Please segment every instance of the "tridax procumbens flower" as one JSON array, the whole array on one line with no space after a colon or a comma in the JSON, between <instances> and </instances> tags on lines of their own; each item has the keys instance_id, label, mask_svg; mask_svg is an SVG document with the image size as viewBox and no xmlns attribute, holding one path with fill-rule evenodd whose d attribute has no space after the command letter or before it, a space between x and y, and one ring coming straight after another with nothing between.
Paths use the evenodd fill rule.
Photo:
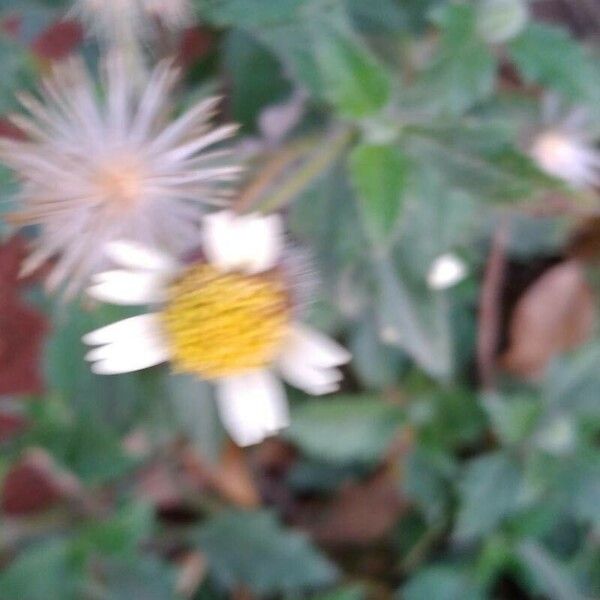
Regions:
<instances>
[{"instance_id":1,"label":"tridax procumbens flower","mask_svg":"<svg viewBox=\"0 0 600 600\"><path fill-rule=\"evenodd\" d=\"M118 304L158 303L161 307L155 312L127 319L91 333L83 339L88 345L99 346L87 355L96 373L111 374L132 371L169 361L176 372L191 373L216 384L218 405L223 423L234 440L241 445L253 444L287 426L289 418L284 389L277 375L310 394L323 394L337 390L342 376L337 367L351 359L349 353L331 339L298 322L294 306L293 284L282 265L284 239L281 219L277 216L240 216L224 211L205 217L203 245L198 258L187 262L179 262L153 251L126 242L109 244L107 252L123 269L99 274L89 292L95 298Z\"/></svg>"},{"instance_id":2,"label":"tridax procumbens flower","mask_svg":"<svg viewBox=\"0 0 600 600\"><path fill-rule=\"evenodd\" d=\"M231 125L214 128L209 123L217 103L215 97L201 101L173 121L168 120L172 110L170 93L177 78L177 72L164 63L156 68L142 90L130 84L121 62L115 59L106 65L103 100L95 94L95 84L81 62L75 61L61 65L44 84L44 102L27 95L20 97L30 116L16 116L12 119L30 138L24 141L0 140L0 160L12 168L23 183L18 200L20 207L12 217L17 224L41 224L41 231L35 249L25 265L25 271L30 272L51 257L58 257L48 281L49 288L53 289L71 279L68 292L76 292L91 274L106 267L103 249L108 241L125 237L177 253L198 239L203 205L219 203L228 192L223 184L236 178L239 169L223 162L226 151L204 151L231 136L237 128Z\"/></svg>"}]
</instances>

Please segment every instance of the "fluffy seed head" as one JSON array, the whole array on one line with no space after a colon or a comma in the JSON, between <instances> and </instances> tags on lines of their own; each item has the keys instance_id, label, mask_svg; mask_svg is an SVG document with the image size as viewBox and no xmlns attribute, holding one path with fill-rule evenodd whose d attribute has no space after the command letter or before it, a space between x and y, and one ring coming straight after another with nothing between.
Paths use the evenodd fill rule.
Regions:
<instances>
[{"instance_id":1,"label":"fluffy seed head","mask_svg":"<svg viewBox=\"0 0 600 600\"><path fill-rule=\"evenodd\" d=\"M0 140L0 160L15 171L23 186L18 197L19 209L12 217L18 224L42 226L37 246L24 266L29 272L54 255L59 259L48 281L51 290L70 279L69 292L76 292L89 276L106 266L102 248L111 240L125 238L178 254L199 242L199 224L205 204L220 204L229 194L228 184L237 177L239 169L224 162L227 152L205 150L232 136L235 126L211 127L210 122L217 101L213 98L200 102L174 120L168 118L173 111L170 94L178 75L168 64L159 64L142 90L130 82L121 63L114 61L107 64L102 83L103 95L99 97L93 80L79 61L59 66L53 76L44 82L42 100L28 96L21 97L29 115L14 116L14 121L29 137L27 141Z\"/></svg>"}]
</instances>

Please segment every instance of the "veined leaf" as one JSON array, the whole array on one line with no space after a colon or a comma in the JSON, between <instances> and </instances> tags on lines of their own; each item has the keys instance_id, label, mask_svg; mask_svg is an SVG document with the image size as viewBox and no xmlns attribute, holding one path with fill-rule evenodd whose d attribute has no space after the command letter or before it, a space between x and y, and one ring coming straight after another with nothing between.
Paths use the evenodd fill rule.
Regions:
<instances>
[{"instance_id":1,"label":"veined leaf","mask_svg":"<svg viewBox=\"0 0 600 600\"><path fill-rule=\"evenodd\" d=\"M203 525L198 532L197 539L200 548L206 553L213 575L222 585L231 590L240 585L246 585L254 594L263 595L281 593L297 593L330 584L335 581L337 574L335 567L300 534L283 528L269 512L236 512L230 511L222 514Z\"/></svg>"},{"instance_id":2,"label":"veined leaf","mask_svg":"<svg viewBox=\"0 0 600 600\"><path fill-rule=\"evenodd\" d=\"M361 145L354 150L350 159L350 165L353 181L358 193L361 208L367 231L371 233L373 241L376 245L380 239L384 242L393 233L402 211L407 182L408 170L408 161L405 155L397 148L390 145Z\"/></svg>"},{"instance_id":3,"label":"veined leaf","mask_svg":"<svg viewBox=\"0 0 600 600\"><path fill-rule=\"evenodd\" d=\"M324 401L310 401L297 406L293 412L291 427L287 430L285 435L311 457L320 460L345 463L367 463L379 460L391 442L403 420L401 412L398 407L387 404L375 397L365 396L338 396Z\"/></svg>"}]
</instances>

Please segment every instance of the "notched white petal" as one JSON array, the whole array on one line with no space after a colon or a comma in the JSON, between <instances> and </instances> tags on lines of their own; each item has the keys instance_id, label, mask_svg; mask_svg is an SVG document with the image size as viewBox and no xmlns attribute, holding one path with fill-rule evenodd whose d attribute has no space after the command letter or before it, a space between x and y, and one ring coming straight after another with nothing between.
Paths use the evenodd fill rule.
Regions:
<instances>
[{"instance_id":1,"label":"notched white petal","mask_svg":"<svg viewBox=\"0 0 600 600\"><path fill-rule=\"evenodd\" d=\"M101 273L93 277L94 284L88 288L88 294L98 300L115 304L128 305L135 305L164 302L167 297L167 289L168 277L158 273L148 272L134 272L123 270L116 270Z\"/></svg>"},{"instance_id":2,"label":"notched white petal","mask_svg":"<svg viewBox=\"0 0 600 600\"><path fill-rule=\"evenodd\" d=\"M280 381L268 371L259 371L236 377L220 380L217 384L217 400L220 416L224 426L234 441L241 446L246 446L258 443L270 436L289 426L290 419L288 405L284 389Z\"/></svg>"},{"instance_id":3,"label":"notched white petal","mask_svg":"<svg viewBox=\"0 0 600 600\"><path fill-rule=\"evenodd\" d=\"M204 231L204 248L210 262L225 270L242 269L252 273L262 272L273 268L280 259L284 244L283 224L279 215L270 215L265 217L256 215L237 216L230 211L222 211L205 216Z\"/></svg>"},{"instance_id":4,"label":"notched white petal","mask_svg":"<svg viewBox=\"0 0 600 600\"><path fill-rule=\"evenodd\" d=\"M139 336L160 337L162 334L159 317L156 312L132 317L106 326L87 334L82 338L83 342L88 345L98 345L110 343L122 339L126 339Z\"/></svg>"},{"instance_id":5,"label":"notched white petal","mask_svg":"<svg viewBox=\"0 0 600 600\"><path fill-rule=\"evenodd\" d=\"M333 392L339 390L339 384L343 377L341 372L337 369L333 368L320 368L312 365L296 353L288 353L283 354L280 358L278 363L279 369L284 379L291 385L298 388L311 395L321 395Z\"/></svg>"},{"instance_id":6,"label":"notched white petal","mask_svg":"<svg viewBox=\"0 0 600 600\"><path fill-rule=\"evenodd\" d=\"M342 365L348 363L351 359L351 353L342 346L326 335L316 330L298 323L295 324L291 333L288 347L290 352L312 365L322 367L332 367Z\"/></svg>"},{"instance_id":7,"label":"notched white petal","mask_svg":"<svg viewBox=\"0 0 600 600\"><path fill-rule=\"evenodd\" d=\"M106 255L117 264L127 267L143 270L170 272L176 269L177 265L176 261L166 254L155 249L150 248L142 244L130 241L114 241L106 244L105 249Z\"/></svg>"},{"instance_id":8,"label":"notched white petal","mask_svg":"<svg viewBox=\"0 0 600 600\"><path fill-rule=\"evenodd\" d=\"M274 214L264 217L249 216L242 224L243 229L242 238L246 247L245 252L248 259L248 270L253 273L264 272L275 267L281 257L284 245L284 232L283 223L280 216Z\"/></svg>"}]
</instances>

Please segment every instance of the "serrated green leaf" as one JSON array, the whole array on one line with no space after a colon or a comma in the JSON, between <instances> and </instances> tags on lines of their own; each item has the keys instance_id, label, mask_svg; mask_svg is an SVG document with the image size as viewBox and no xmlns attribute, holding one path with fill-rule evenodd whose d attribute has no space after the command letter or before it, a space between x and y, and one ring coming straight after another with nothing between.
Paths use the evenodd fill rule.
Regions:
<instances>
[{"instance_id":1,"label":"serrated green leaf","mask_svg":"<svg viewBox=\"0 0 600 600\"><path fill-rule=\"evenodd\" d=\"M496 452L473 460L468 464L463 478L460 485L461 495L461 500L455 532L456 536L460 539L469 539L478 537L489 533L501 523L503 519L515 511L518 506L518 500L521 483L521 474L519 468L509 456L501 452Z\"/></svg>"},{"instance_id":2,"label":"serrated green leaf","mask_svg":"<svg viewBox=\"0 0 600 600\"><path fill-rule=\"evenodd\" d=\"M496 73L496 60L487 45L477 34L475 8L465 3L447 5L437 12L437 23L441 29L441 39L440 46L432 64L421 74L414 87L403 94L404 101L411 105L418 106L419 110L427 110L436 114L459 115L465 112L478 102L487 98L493 93Z\"/></svg>"},{"instance_id":3,"label":"serrated green leaf","mask_svg":"<svg viewBox=\"0 0 600 600\"><path fill-rule=\"evenodd\" d=\"M583 101L597 101L600 90L597 72L593 65L591 58L587 57L582 47L576 40L572 39L566 30L555 26L534 22L529 25L522 34L511 42L508 47L509 53L526 81L543 85L555 90L574 101L579 103Z\"/></svg>"},{"instance_id":4,"label":"serrated green leaf","mask_svg":"<svg viewBox=\"0 0 600 600\"><path fill-rule=\"evenodd\" d=\"M556 189L560 187L558 182L542 173L531 160L514 147L501 131L480 122L475 124L462 123L460 127L448 126L410 131L406 146L407 151L415 160L440 176L453 188L463 190L482 200L501 202L506 202L525 199L544 189Z\"/></svg>"},{"instance_id":5,"label":"serrated green leaf","mask_svg":"<svg viewBox=\"0 0 600 600\"><path fill-rule=\"evenodd\" d=\"M390 85L388 74L364 44L345 26L325 21L315 24L313 31L313 41L316 57L324 88L324 94L342 115L348 118L360 119L376 112L387 102L390 92Z\"/></svg>"},{"instance_id":6,"label":"serrated green leaf","mask_svg":"<svg viewBox=\"0 0 600 600\"><path fill-rule=\"evenodd\" d=\"M293 409L292 424L285 434L287 438L294 442L303 452L316 459L338 463L370 463L379 460L389 446L403 419L400 408L386 404L377 398L370 396L338 396L322 400L308 401Z\"/></svg>"},{"instance_id":7,"label":"serrated green leaf","mask_svg":"<svg viewBox=\"0 0 600 600\"><path fill-rule=\"evenodd\" d=\"M197 535L197 543L207 556L212 574L221 584L230 590L243 584L256 594L297 593L333 583L337 576L336 568L301 534L282 528L270 512L236 512L230 511L215 517L200 528Z\"/></svg>"},{"instance_id":8,"label":"serrated green leaf","mask_svg":"<svg viewBox=\"0 0 600 600\"><path fill-rule=\"evenodd\" d=\"M371 234L374 243L381 238L385 241L393 232L401 215L407 183L409 165L407 157L397 148L390 145L362 145L355 148L350 158L350 166L353 182L357 190L363 217L367 229Z\"/></svg>"}]
</instances>

